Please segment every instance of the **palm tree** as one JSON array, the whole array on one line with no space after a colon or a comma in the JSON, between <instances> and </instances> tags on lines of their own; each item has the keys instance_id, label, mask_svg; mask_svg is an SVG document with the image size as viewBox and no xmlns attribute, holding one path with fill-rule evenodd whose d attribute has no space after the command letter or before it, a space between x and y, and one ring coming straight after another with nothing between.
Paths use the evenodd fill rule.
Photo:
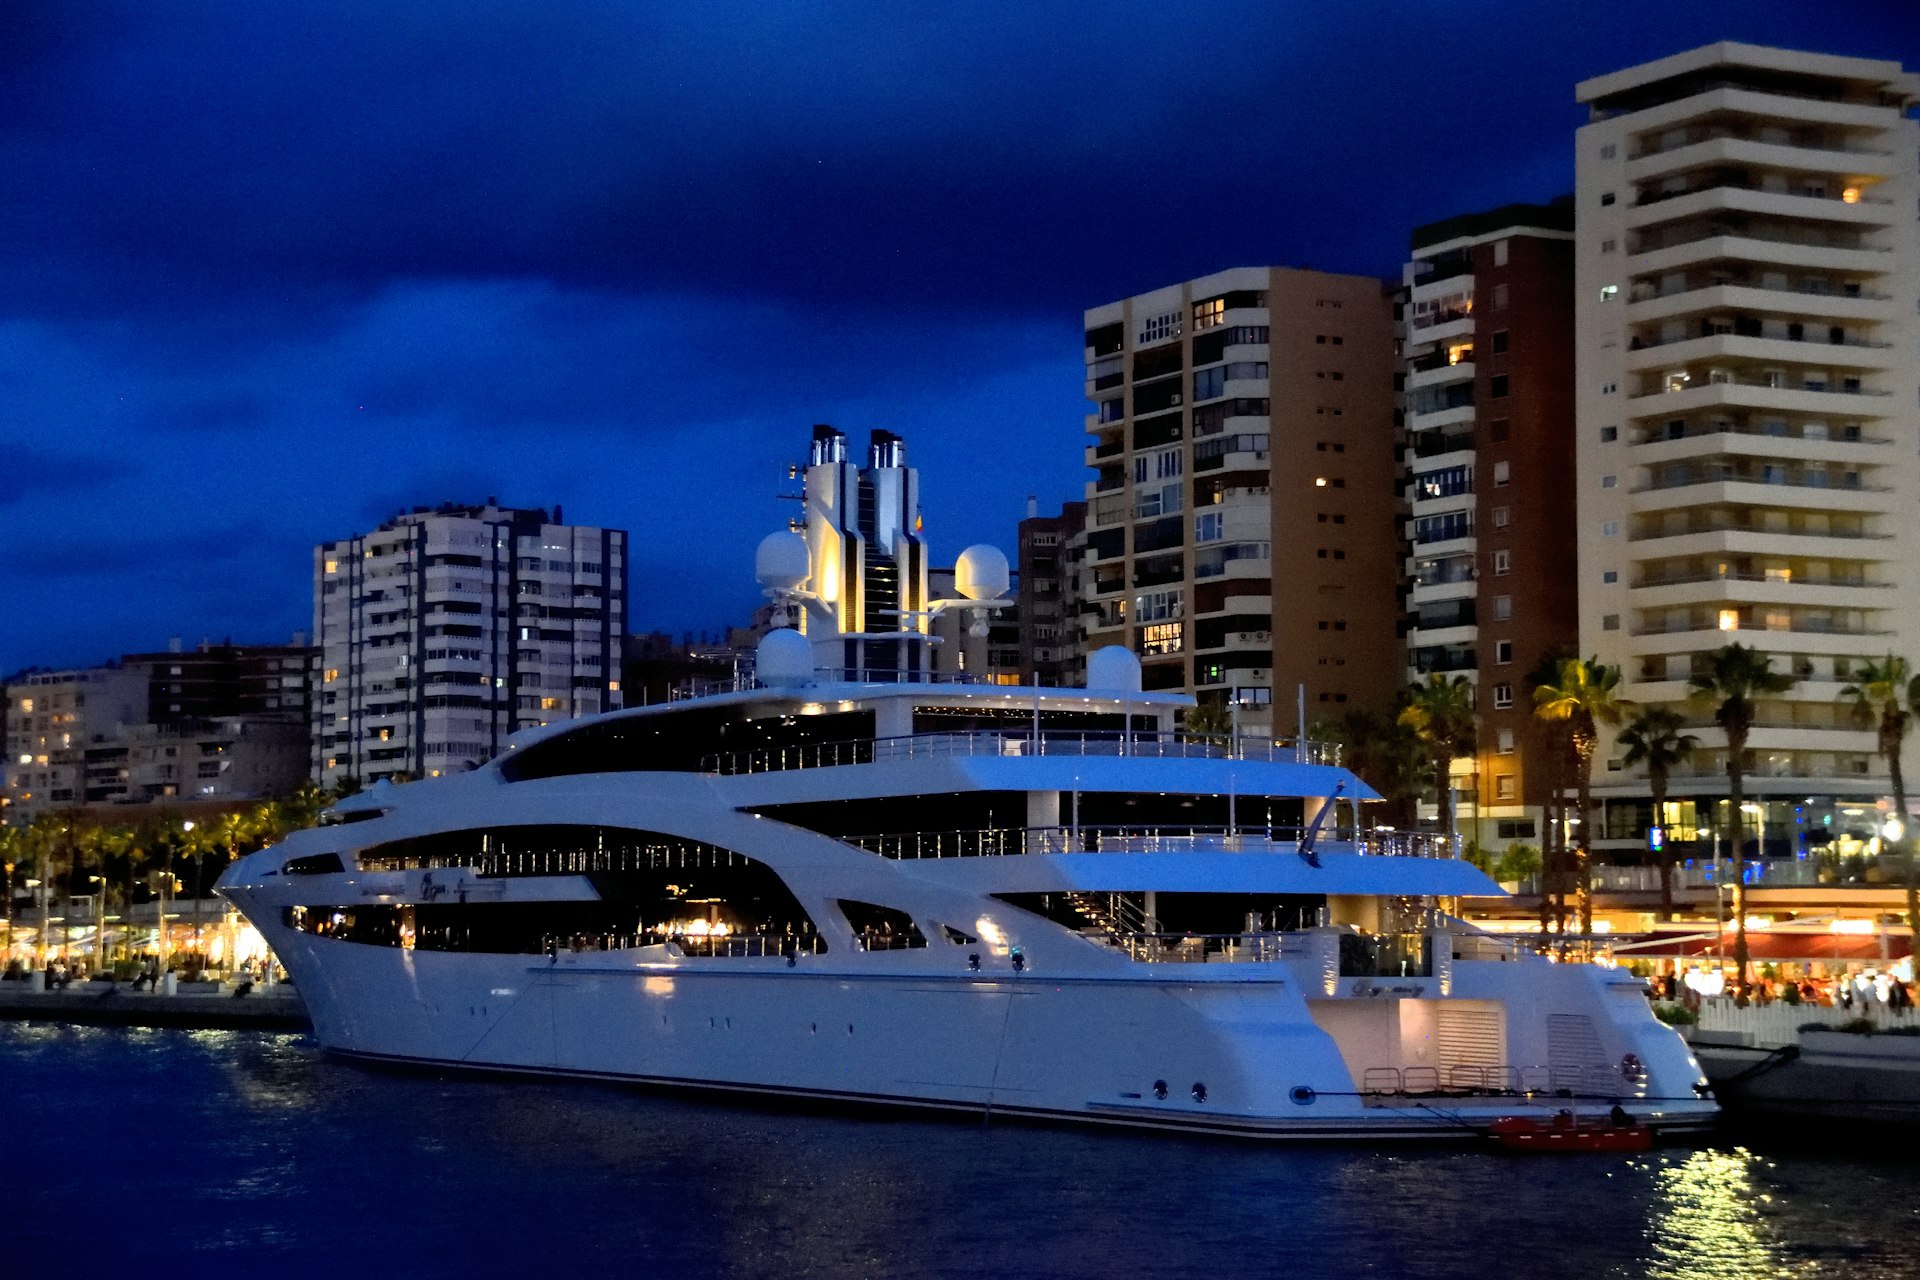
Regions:
<instances>
[{"instance_id":1,"label":"palm tree","mask_svg":"<svg viewBox=\"0 0 1920 1280\"><path fill-rule=\"evenodd\" d=\"M1905 838L1908 819L1902 764L1903 743L1916 712L1920 710L1920 675L1913 674L1906 659L1889 654L1883 661L1864 663L1855 674L1855 682L1841 690L1841 696L1852 701L1854 718L1862 724L1877 727L1878 750L1888 766L1898 834L1893 840L1894 847L1904 849L1907 914L1915 936L1920 938L1920 883L1916 882L1912 845Z\"/></svg>"},{"instance_id":2,"label":"palm tree","mask_svg":"<svg viewBox=\"0 0 1920 1280\"><path fill-rule=\"evenodd\" d=\"M1455 836L1450 772L1452 760L1475 750L1474 685L1465 676L1431 673L1425 682L1410 686L1397 723L1411 729L1426 750L1432 770L1440 827L1451 851Z\"/></svg>"},{"instance_id":3,"label":"palm tree","mask_svg":"<svg viewBox=\"0 0 1920 1280\"><path fill-rule=\"evenodd\" d=\"M1771 671L1771 658L1749 647L1734 642L1707 656L1707 669L1691 679L1690 690L1695 698L1718 701L1713 713L1727 740L1731 833L1734 866L1732 910L1735 922L1736 1001L1746 1005L1750 954L1745 924L1746 904L1743 867L1744 821L1744 776L1746 747L1760 698L1786 692L1793 683L1793 677Z\"/></svg>"},{"instance_id":4,"label":"palm tree","mask_svg":"<svg viewBox=\"0 0 1920 1280\"><path fill-rule=\"evenodd\" d=\"M1577 768L1575 780L1577 790L1578 832L1575 848L1576 900L1581 935L1592 936L1591 817L1591 772L1601 724L1614 725L1621 721L1626 703L1615 694L1621 678L1619 668L1600 663L1597 658L1583 660L1574 658L1560 661L1556 683L1539 685L1534 691L1535 715L1550 722L1563 722L1568 726Z\"/></svg>"},{"instance_id":5,"label":"palm tree","mask_svg":"<svg viewBox=\"0 0 1920 1280\"><path fill-rule=\"evenodd\" d=\"M1425 787L1429 763L1425 749L1412 730L1396 720L1362 708L1351 708L1336 716L1321 716L1308 729L1313 740L1337 743L1341 747L1342 763L1384 798L1387 820L1397 825L1411 825L1418 798Z\"/></svg>"},{"instance_id":6,"label":"palm tree","mask_svg":"<svg viewBox=\"0 0 1920 1280\"><path fill-rule=\"evenodd\" d=\"M1654 828L1663 828L1670 770L1684 759L1698 744L1696 736L1684 732L1685 720L1678 712L1666 707L1649 707L1638 711L1619 736L1620 744L1627 747L1623 762L1629 766L1645 764L1652 792ZM1663 833L1658 853L1661 876L1661 919L1670 921L1674 916L1673 886L1674 854Z\"/></svg>"}]
</instances>

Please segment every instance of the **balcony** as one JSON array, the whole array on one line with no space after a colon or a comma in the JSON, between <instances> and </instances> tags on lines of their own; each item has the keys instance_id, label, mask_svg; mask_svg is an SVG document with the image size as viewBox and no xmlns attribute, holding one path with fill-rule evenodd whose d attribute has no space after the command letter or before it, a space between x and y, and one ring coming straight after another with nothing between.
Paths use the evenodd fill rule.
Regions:
<instances>
[{"instance_id":1,"label":"balcony","mask_svg":"<svg viewBox=\"0 0 1920 1280\"><path fill-rule=\"evenodd\" d=\"M1687 130L1688 141L1666 146L1657 140L1630 155L1624 170L1628 182L1640 183L1663 173L1733 165L1748 165L1758 168L1805 172L1838 171L1863 177L1889 177L1897 171L1890 152L1853 146L1831 140L1816 144L1804 142L1783 143L1758 140L1730 123Z\"/></svg>"},{"instance_id":2,"label":"balcony","mask_svg":"<svg viewBox=\"0 0 1920 1280\"><path fill-rule=\"evenodd\" d=\"M1890 295L1851 281L1838 287L1775 287L1748 280L1723 278L1727 273L1709 271L1704 279L1673 288L1662 288L1650 281L1635 281L1626 313L1628 323L1638 325L1698 312L1751 312L1856 321L1885 321L1893 319Z\"/></svg>"},{"instance_id":3,"label":"balcony","mask_svg":"<svg viewBox=\"0 0 1920 1280\"><path fill-rule=\"evenodd\" d=\"M1792 413L1829 418L1876 418L1890 416L1896 411L1885 392L1860 390L1850 391L1830 386L1780 387L1751 378L1693 383L1671 390L1666 383L1628 396L1633 417L1676 416L1710 408L1744 409Z\"/></svg>"},{"instance_id":4,"label":"balcony","mask_svg":"<svg viewBox=\"0 0 1920 1280\"><path fill-rule=\"evenodd\" d=\"M1865 435L1857 423L1819 424L1819 431L1808 433L1807 424L1780 419L1751 420L1740 416L1703 421L1672 419L1636 432L1630 443L1634 446L1683 445L1664 452L1663 457L1704 457L1720 452L1749 456L1777 453L1784 458L1874 461L1871 451L1892 442L1889 437Z\"/></svg>"},{"instance_id":5,"label":"balcony","mask_svg":"<svg viewBox=\"0 0 1920 1280\"><path fill-rule=\"evenodd\" d=\"M1449 431L1438 429L1417 431L1412 434L1412 448L1414 456L1419 459L1431 458L1456 453L1471 453L1475 447L1475 434L1470 426L1466 431Z\"/></svg>"},{"instance_id":6,"label":"balcony","mask_svg":"<svg viewBox=\"0 0 1920 1280\"><path fill-rule=\"evenodd\" d=\"M1629 371L1644 372L1673 365L1710 360L1747 360L1761 363L1869 370L1883 368L1894 361L1886 354L1891 344L1851 337L1836 341L1824 336L1817 339L1796 338L1783 333L1776 336L1721 332L1664 340L1656 336L1631 338L1626 366Z\"/></svg>"},{"instance_id":7,"label":"balcony","mask_svg":"<svg viewBox=\"0 0 1920 1280\"><path fill-rule=\"evenodd\" d=\"M1877 275L1893 270L1896 264L1886 250L1865 247L1835 246L1750 232L1704 230L1696 235L1678 239L1657 248L1640 248L1630 255L1630 270L1637 275L1673 272L1722 260L1738 260L1834 272Z\"/></svg>"},{"instance_id":8,"label":"balcony","mask_svg":"<svg viewBox=\"0 0 1920 1280\"><path fill-rule=\"evenodd\" d=\"M1848 201L1837 188L1832 195L1767 191L1733 183L1721 183L1680 192L1644 192L1627 211L1625 222L1629 229L1645 228L1695 217L1741 215L1792 220L1795 224L1816 222L1871 227L1889 224L1895 219L1890 200L1858 193Z\"/></svg>"}]
</instances>

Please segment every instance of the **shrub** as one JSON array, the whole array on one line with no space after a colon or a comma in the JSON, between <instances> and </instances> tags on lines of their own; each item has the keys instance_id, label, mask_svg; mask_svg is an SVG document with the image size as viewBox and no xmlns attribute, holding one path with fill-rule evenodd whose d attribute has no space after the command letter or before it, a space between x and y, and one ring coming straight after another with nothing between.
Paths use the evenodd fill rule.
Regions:
<instances>
[{"instance_id":1,"label":"shrub","mask_svg":"<svg viewBox=\"0 0 1920 1280\"><path fill-rule=\"evenodd\" d=\"M1662 1022L1670 1026L1680 1026L1693 1025L1698 1022L1698 1014L1680 1004L1656 1003L1653 1008L1656 1017Z\"/></svg>"}]
</instances>

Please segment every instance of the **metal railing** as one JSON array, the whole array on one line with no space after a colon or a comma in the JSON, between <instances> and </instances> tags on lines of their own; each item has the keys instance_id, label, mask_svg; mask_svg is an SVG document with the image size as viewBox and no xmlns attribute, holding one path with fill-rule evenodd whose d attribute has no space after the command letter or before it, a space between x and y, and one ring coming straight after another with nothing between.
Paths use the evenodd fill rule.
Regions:
<instances>
[{"instance_id":1,"label":"metal railing","mask_svg":"<svg viewBox=\"0 0 1920 1280\"><path fill-rule=\"evenodd\" d=\"M979 730L761 748L703 757L701 771L729 775L915 759L965 757L1039 757L1043 756L1241 760L1338 766L1341 752L1337 744L1307 740L1148 730L1077 731L1021 731Z\"/></svg>"},{"instance_id":2,"label":"metal railing","mask_svg":"<svg viewBox=\"0 0 1920 1280\"><path fill-rule=\"evenodd\" d=\"M838 836L843 841L891 859L1037 855L1075 853L1295 853L1304 829L1290 826L1157 826L1137 825L1106 825L1011 827ZM1370 856L1450 858L1450 845L1444 834L1373 829L1342 837L1324 828L1315 847L1327 852L1352 852Z\"/></svg>"}]
</instances>

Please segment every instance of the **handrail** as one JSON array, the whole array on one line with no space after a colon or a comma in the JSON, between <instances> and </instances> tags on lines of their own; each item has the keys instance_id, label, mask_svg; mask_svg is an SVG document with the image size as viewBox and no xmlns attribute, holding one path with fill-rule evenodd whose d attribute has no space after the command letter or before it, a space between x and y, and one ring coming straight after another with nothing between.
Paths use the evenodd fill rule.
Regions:
<instances>
[{"instance_id":1,"label":"handrail","mask_svg":"<svg viewBox=\"0 0 1920 1280\"><path fill-rule=\"evenodd\" d=\"M1306 740L1149 730L1072 731L981 730L923 734L763 748L707 756L701 760L701 772L731 775L927 758L1075 756L1239 760L1338 766L1341 752L1337 744Z\"/></svg>"},{"instance_id":2,"label":"handrail","mask_svg":"<svg viewBox=\"0 0 1920 1280\"><path fill-rule=\"evenodd\" d=\"M1264 824L1225 826L1131 824L981 828L837 836L844 842L891 859L1037 855L1075 853L1294 853L1305 830L1301 827ZM1323 837L1318 846L1324 852L1352 852L1369 856L1451 858L1451 845L1443 834L1374 828L1342 841Z\"/></svg>"}]
</instances>

